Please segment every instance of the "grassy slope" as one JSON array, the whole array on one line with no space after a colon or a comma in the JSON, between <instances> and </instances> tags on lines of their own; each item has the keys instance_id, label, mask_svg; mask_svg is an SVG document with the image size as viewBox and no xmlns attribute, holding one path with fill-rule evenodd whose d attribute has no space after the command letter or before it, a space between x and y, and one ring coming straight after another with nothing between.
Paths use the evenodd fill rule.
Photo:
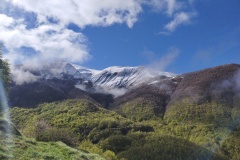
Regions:
<instances>
[{"instance_id":1,"label":"grassy slope","mask_svg":"<svg viewBox=\"0 0 240 160\"><path fill-rule=\"evenodd\" d=\"M61 142L60 141L56 142L39 142L32 138L27 138L23 137L13 124L0 117L0 159L13 160L27 160L29 159L40 160L46 159L57 160L103 160L105 159L96 154L93 154L72 148ZM28 116L23 116L22 119L26 118ZM30 118L27 119L30 120Z\"/></svg>"},{"instance_id":2,"label":"grassy slope","mask_svg":"<svg viewBox=\"0 0 240 160\"><path fill-rule=\"evenodd\" d=\"M21 136L13 136L13 140L11 141L6 138L7 135L1 131L0 132L0 159L5 160L3 159L10 160L8 159L17 160L28 160L32 159L37 160L44 160L48 159L55 160L101 160L105 159L99 156L100 155L86 153L82 151L74 149L61 142L37 142L36 140L32 139L28 139Z\"/></svg>"}]
</instances>

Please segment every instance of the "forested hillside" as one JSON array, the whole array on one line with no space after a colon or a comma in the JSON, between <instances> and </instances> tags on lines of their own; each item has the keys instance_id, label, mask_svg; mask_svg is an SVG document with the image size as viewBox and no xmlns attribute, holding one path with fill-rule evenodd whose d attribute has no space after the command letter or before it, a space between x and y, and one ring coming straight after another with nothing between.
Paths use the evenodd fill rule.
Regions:
<instances>
[{"instance_id":1,"label":"forested hillside","mask_svg":"<svg viewBox=\"0 0 240 160\"><path fill-rule=\"evenodd\" d=\"M146 113L150 113L146 106L140 106L142 110L138 109L134 117L125 118L122 116L127 115L127 111L122 115L105 109L91 102L84 100L67 100L67 101L45 104L41 105L34 109L13 108L12 113L13 121L22 134L28 137L34 138L38 141L51 142L61 141L72 147L82 150L99 154L107 159L119 159L123 158L131 160L140 159L204 159L239 159L239 132L240 134L239 118L240 108L228 108L216 103L206 103L199 105L190 103L186 100L180 103L168 110L163 118L155 116L145 119L141 117ZM130 115L134 113L129 112Z\"/></svg>"}]
</instances>

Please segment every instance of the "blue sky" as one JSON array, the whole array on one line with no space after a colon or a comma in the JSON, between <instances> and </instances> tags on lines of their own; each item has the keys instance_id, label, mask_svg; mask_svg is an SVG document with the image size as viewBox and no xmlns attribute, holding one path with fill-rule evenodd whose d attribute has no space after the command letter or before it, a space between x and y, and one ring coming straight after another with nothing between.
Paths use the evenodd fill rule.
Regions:
<instances>
[{"instance_id":1,"label":"blue sky","mask_svg":"<svg viewBox=\"0 0 240 160\"><path fill-rule=\"evenodd\" d=\"M21 63L38 66L46 62L61 59L82 65L94 69L102 69L111 66L149 66L161 70L177 73L183 73L229 63L240 63L240 0L233 0L229 1L221 0L132 0L125 1L119 0L72 0L68 1L52 0L53 1L43 0L38 2L30 0L3 0L0 10L0 41L4 47L4 57L8 59L12 64Z\"/></svg>"}]
</instances>

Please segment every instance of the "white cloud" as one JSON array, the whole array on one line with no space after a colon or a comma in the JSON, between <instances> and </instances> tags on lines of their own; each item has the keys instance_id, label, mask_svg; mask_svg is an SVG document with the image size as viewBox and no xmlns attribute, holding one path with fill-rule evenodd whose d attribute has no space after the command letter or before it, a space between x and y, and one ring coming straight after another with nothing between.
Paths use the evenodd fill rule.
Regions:
<instances>
[{"instance_id":1,"label":"white cloud","mask_svg":"<svg viewBox=\"0 0 240 160\"><path fill-rule=\"evenodd\" d=\"M89 26L109 26L116 23L125 23L131 28L138 19L138 15L143 11L143 6L146 5L153 9L165 14L170 18L175 15L174 20L165 26L166 30L171 32L175 30L179 25L188 23L193 18L191 14L184 12L180 12L184 3L190 3L186 0L185 2L177 0L129 0L125 1L119 0L53 0L43 0L39 1L35 0L4 0L1 2L0 13L0 40L8 51L5 57L13 63L20 62L26 62L40 63L53 60L51 59L62 59L73 62L83 62L90 58L89 50L87 44L87 38L82 33L71 30L66 27L70 24L73 23L82 28ZM25 47L36 52L33 54L26 54L25 50L21 49ZM33 19L29 19L29 17L34 17Z\"/></svg>"},{"instance_id":2,"label":"white cloud","mask_svg":"<svg viewBox=\"0 0 240 160\"><path fill-rule=\"evenodd\" d=\"M51 0L52 1L44 0L40 1L24 0L4 0L3 4L0 8L0 42L4 44L4 46L7 50L7 54L3 56L13 64L17 62L25 63L27 62L40 63L57 59L62 59L73 62L83 62L91 57L87 45L87 38L81 33L66 28L71 22L82 28L89 25L102 26L108 26L117 23L126 23L130 28L137 20L137 16L142 10L140 3L140 1L132 0L125 1L117 0L114 1L110 0L80 0L71 0L67 1ZM36 53L33 54L26 54L24 49L22 50L23 47L31 49ZM36 17L35 21L30 22L32 26L29 28L29 17ZM57 22L52 22L53 20Z\"/></svg>"},{"instance_id":3,"label":"white cloud","mask_svg":"<svg viewBox=\"0 0 240 160\"><path fill-rule=\"evenodd\" d=\"M172 16L173 13L182 8L183 5L184 4L175 0L144 0L146 1L141 1L145 4L148 4L146 5L152 6L153 9L158 12L162 11L168 15L168 16Z\"/></svg>"},{"instance_id":4,"label":"white cloud","mask_svg":"<svg viewBox=\"0 0 240 160\"><path fill-rule=\"evenodd\" d=\"M166 0L167 6L167 14L171 16L174 12L182 7L182 4L181 3L176 1L177 0Z\"/></svg>"},{"instance_id":5,"label":"white cloud","mask_svg":"<svg viewBox=\"0 0 240 160\"><path fill-rule=\"evenodd\" d=\"M116 23L126 23L131 28L137 20L137 16L142 10L140 2L136 0L129 0L125 1L119 0L67 0L63 1L55 0L50 0L52 1L46 0L37 1L29 0L9 0L12 4L23 9L27 11L36 13L38 18L39 22L46 22L48 17L51 17L57 20L66 25L70 23L74 23L78 25L78 26L82 28L88 25L107 26Z\"/></svg>"},{"instance_id":6,"label":"white cloud","mask_svg":"<svg viewBox=\"0 0 240 160\"><path fill-rule=\"evenodd\" d=\"M176 31L174 30L179 26L184 24L188 24L190 23L192 18L197 15L196 14L195 12L186 13L188 12L179 12L181 13L177 13L174 17L174 19L165 26L165 29L170 32Z\"/></svg>"},{"instance_id":7,"label":"white cloud","mask_svg":"<svg viewBox=\"0 0 240 160\"><path fill-rule=\"evenodd\" d=\"M55 0L43 0L39 1L27 0L4 0L9 2L16 7L22 8L24 10L28 12L32 12L36 14L38 18L39 23L43 22L47 22L50 17L56 20L65 25L67 25L70 23L74 23L80 27L83 28L89 25L100 26L107 26L111 25L115 23L126 23L131 28L138 19L138 15L143 11L143 5L147 5L156 10L157 11L162 11L170 16L187 6L194 2L191 0L187 0L183 1L177 0L129 0L125 1L119 0L67 0L63 1Z\"/></svg>"},{"instance_id":8,"label":"white cloud","mask_svg":"<svg viewBox=\"0 0 240 160\"><path fill-rule=\"evenodd\" d=\"M87 89L86 85L82 84L77 84L79 85L75 85L75 87L84 91L89 91L95 93L111 94L115 96L113 97L117 97L122 95L126 93L127 91L127 89L123 88L113 88L102 86L94 86L94 89Z\"/></svg>"},{"instance_id":9,"label":"white cloud","mask_svg":"<svg viewBox=\"0 0 240 160\"><path fill-rule=\"evenodd\" d=\"M11 70L12 72L11 77L17 85L20 85L24 83L34 82L40 77L38 77L34 75L28 71L26 71L19 69L13 69Z\"/></svg>"},{"instance_id":10,"label":"white cloud","mask_svg":"<svg viewBox=\"0 0 240 160\"><path fill-rule=\"evenodd\" d=\"M157 60L156 60L146 67L149 68L150 72L152 70L162 71L166 70L166 69L169 65L173 63L173 62L178 56L180 52L180 50L179 49L175 47L171 47L166 54L167 55L165 55L159 59Z\"/></svg>"},{"instance_id":11,"label":"white cloud","mask_svg":"<svg viewBox=\"0 0 240 160\"><path fill-rule=\"evenodd\" d=\"M169 18L170 20L171 21L167 24L166 24L163 31L159 32L160 35L170 35L170 33L176 30L176 28L180 26L181 25L185 25L191 23L192 20L197 14L193 7L193 2L194 4L195 0L187 0L183 1L177 0L147 0L143 2L151 7L156 11L165 13Z\"/></svg>"},{"instance_id":12,"label":"white cloud","mask_svg":"<svg viewBox=\"0 0 240 160\"><path fill-rule=\"evenodd\" d=\"M8 27L12 25L14 21L14 19L5 15L6 14L0 14L0 29L4 27Z\"/></svg>"},{"instance_id":13,"label":"white cloud","mask_svg":"<svg viewBox=\"0 0 240 160\"><path fill-rule=\"evenodd\" d=\"M4 17L9 21L8 25L0 25L0 35L1 35L0 39L4 44L5 48L8 50L9 54L4 57L8 59L12 62L17 61L21 59L26 59L31 58L31 60L36 59L43 61L55 59L63 59L78 62L82 62L89 58L88 50L86 44L86 40L85 36L81 34L65 28L59 25L51 24L44 24L32 29L27 29L25 24L22 22L14 21L12 17ZM22 47L27 47L32 49L36 51L36 54L32 55L22 53L21 50Z\"/></svg>"},{"instance_id":14,"label":"white cloud","mask_svg":"<svg viewBox=\"0 0 240 160\"><path fill-rule=\"evenodd\" d=\"M162 31L156 34L159 35L161 35L168 36L172 34L168 31Z\"/></svg>"}]
</instances>

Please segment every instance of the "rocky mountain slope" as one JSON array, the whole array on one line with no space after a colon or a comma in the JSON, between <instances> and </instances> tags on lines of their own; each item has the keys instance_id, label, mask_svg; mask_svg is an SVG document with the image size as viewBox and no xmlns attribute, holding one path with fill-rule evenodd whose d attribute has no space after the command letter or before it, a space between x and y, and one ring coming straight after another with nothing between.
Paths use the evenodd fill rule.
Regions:
<instances>
[{"instance_id":1,"label":"rocky mountain slope","mask_svg":"<svg viewBox=\"0 0 240 160\"><path fill-rule=\"evenodd\" d=\"M206 69L199 71L188 73L181 75L181 80L176 89L171 97L171 103L172 103L184 98L190 98L194 101L199 103L207 101L217 101L227 103L232 103L233 99L238 98L235 96L239 96L240 86L239 88L240 72L240 65L236 64L230 64L228 65L224 65Z\"/></svg>"},{"instance_id":2,"label":"rocky mountain slope","mask_svg":"<svg viewBox=\"0 0 240 160\"><path fill-rule=\"evenodd\" d=\"M57 101L65 99L73 98L88 99L101 104L106 107L114 108L135 99L149 100L153 102L152 98L157 100L160 108L165 108L170 105L183 99L189 99L194 102L199 103L209 101L215 101L232 105L239 99L239 95L240 85L239 81L240 73L240 65L234 64L225 65L185 74L177 75L165 72L150 71L146 68L142 67L110 67L100 71L86 68L68 63L62 62L61 63L51 64L40 69L30 70L19 67L23 71L28 71L37 79L33 82L18 84L17 82L12 84L9 95L10 101L12 106L34 106L40 103Z\"/></svg>"}]
</instances>

